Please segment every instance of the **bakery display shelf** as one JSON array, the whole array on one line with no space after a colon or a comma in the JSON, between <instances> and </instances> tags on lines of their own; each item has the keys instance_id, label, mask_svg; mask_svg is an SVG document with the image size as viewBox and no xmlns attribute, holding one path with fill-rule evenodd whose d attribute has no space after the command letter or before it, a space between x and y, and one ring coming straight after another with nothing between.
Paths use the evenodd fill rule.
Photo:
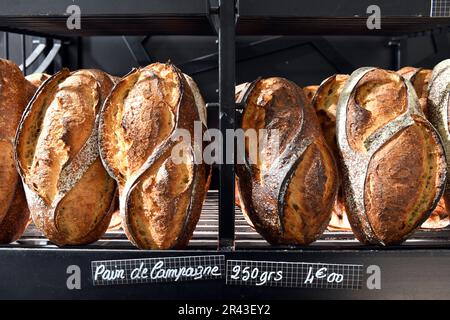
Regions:
<instances>
[{"instance_id":1,"label":"bakery display shelf","mask_svg":"<svg viewBox=\"0 0 450 320\"><path fill-rule=\"evenodd\" d=\"M411 250L448 248L450 241L450 227L434 230L419 230L402 245L383 248L375 246L363 245L355 239L351 231L325 231L319 240L308 246L300 247L278 246L271 246L247 223L240 208L235 206L235 251L264 250L314 251L319 250L352 250L363 251L372 250ZM218 190L210 190L206 199L199 221L186 251L195 250L217 250L219 220L218 215ZM122 230L107 232L100 240L90 245L64 248L68 250L93 249L103 249L120 251L125 249L139 251L127 238ZM27 248L58 249L55 245L51 244L34 225L30 225L20 240L4 248Z\"/></svg>"},{"instance_id":2,"label":"bakery display shelf","mask_svg":"<svg viewBox=\"0 0 450 320\"><path fill-rule=\"evenodd\" d=\"M310 2L290 0L271 1L267 0L238 0L237 5L238 17L236 27L236 33L240 35L362 35L394 36L412 35L440 28L448 29L450 25L450 17L430 17L432 1L422 0L410 0L406 6L403 0L387 0L377 1L376 5L380 8L381 28L372 30L367 27L367 8L375 3L371 0L345 0L335 1L321 0Z\"/></svg>"},{"instance_id":3,"label":"bakery display shelf","mask_svg":"<svg viewBox=\"0 0 450 320\"><path fill-rule=\"evenodd\" d=\"M44 35L58 37L63 37L99 35L133 35L142 34L149 35L153 34L166 35L172 34L181 35L214 35L215 31L210 21L210 4L208 0L132 0L128 1L90 0L62 0L58 1L46 0L0 0L0 30L37 35ZM72 5L76 5L80 8L81 29L68 29L67 24L68 15L67 8Z\"/></svg>"},{"instance_id":4,"label":"bakery display shelf","mask_svg":"<svg viewBox=\"0 0 450 320\"><path fill-rule=\"evenodd\" d=\"M1 247L0 252L1 256L0 271L0 299L188 299L271 299L435 299L442 299L450 296L450 272L450 249L426 250L422 249L408 250L338 250L334 249L320 250L263 250L231 251L220 253L228 260L248 260L259 261L352 264L362 265L362 289L331 289L291 288L227 285L225 279L178 282L132 284L93 286L91 265L91 261L213 255L220 254L214 250L147 251L124 249L120 250L104 248L95 250L75 249L21 248ZM381 269L381 289L368 289L367 285L369 278L368 269L372 265ZM81 288L69 290L66 284L70 275L68 268L75 265L80 271Z\"/></svg>"},{"instance_id":5,"label":"bakery display shelf","mask_svg":"<svg viewBox=\"0 0 450 320\"><path fill-rule=\"evenodd\" d=\"M209 191L200 219L189 246L183 250L160 251L140 250L134 247L121 231L108 232L96 243L85 246L59 248L51 244L34 228L29 228L23 237L17 242L10 245L0 247L0 298L41 299L175 299L301 299L396 299L405 298L440 299L450 296L450 275L448 271L450 267L449 230L429 231L419 230L402 245L385 248L373 246L365 246L356 241L350 232L325 232L321 239L306 247L287 247L271 246L247 224L241 212L237 206L235 223L236 237L236 251L217 251L218 221L218 191ZM194 256L205 255L224 255L226 260L246 260L261 261L354 264L363 265L363 287L357 290L345 289L307 289L227 285L225 279L196 281L98 286L93 286L91 265L91 261ZM369 290L366 285L368 277L366 270L371 265L379 266L381 271L381 290ZM81 290L69 290L66 285L69 275L67 269L74 265L79 266L81 273Z\"/></svg>"}]
</instances>

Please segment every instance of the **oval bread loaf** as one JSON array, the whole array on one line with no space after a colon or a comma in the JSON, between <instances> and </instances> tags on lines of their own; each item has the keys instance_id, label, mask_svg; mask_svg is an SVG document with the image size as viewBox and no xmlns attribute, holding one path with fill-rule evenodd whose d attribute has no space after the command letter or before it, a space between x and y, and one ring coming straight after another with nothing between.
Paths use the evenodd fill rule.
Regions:
<instances>
[{"instance_id":1,"label":"oval bread loaf","mask_svg":"<svg viewBox=\"0 0 450 320\"><path fill-rule=\"evenodd\" d=\"M302 245L312 243L322 234L330 219L331 210L336 197L338 181L336 166L332 154L323 137L315 114L301 88L286 79L280 78L269 78L255 81L243 90L237 100L244 105L241 127L248 133L252 129L256 130L258 157L252 160L250 143L246 143L243 157L236 166L237 179L241 203L257 231L271 244ZM270 129L264 134L258 129ZM261 142L260 138L266 141Z\"/></svg>"},{"instance_id":2,"label":"oval bread loaf","mask_svg":"<svg viewBox=\"0 0 450 320\"><path fill-rule=\"evenodd\" d=\"M350 75L338 74L325 79L315 90L311 103L316 113L326 141L332 152L338 165L339 180L342 181L342 175L339 164L340 160L339 152L337 147L336 134L336 110L338 101L343 88ZM343 191L341 186L339 186L338 196L333 207L332 216L328 229L333 230L351 230L345 210Z\"/></svg>"},{"instance_id":3,"label":"oval bread loaf","mask_svg":"<svg viewBox=\"0 0 450 320\"><path fill-rule=\"evenodd\" d=\"M93 242L102 236L110 221L115 190L115 183L103 167L98 153L97 134L98 113L104 100L113 86L110 76L98 70L81 70L71 73L66 68L45 82L38 90L23 115L16 137L16 159L25 187L27 198L34 223L51 241L58 245L79 245Z\"/></svg>"},{"instance_id":4,"label":"oval bread loaf","mask_svg":"<svg viewBox=\"0 0 450 320\"><path fill-rule=\"evenodd\" d=\"M421 224L427 219L437 203L444 189L446 173L445 153L440 138L436 131L426 119L422 111L415 91L410 82L394 72L372 68L360 68L353 73L344 86L337 106L337 130L338 146L342 157L343 185L346 201L346 210L354 233L361 242L366 243L387 245L401 243Z\"/></svg>"},{"instance_id":5,"label":"oval bread loaf","mask_svg":"<svg viewBox=\"0 0 450 320\"><path fill-rule=\"evenodd\" d=\"M0 203L2 204L0 208L0 244L6 244L17 240L23 233L29 221L29 213L22 184L15 165L14 156L14 139L16 130L23 112L28 102L35 90L34 86L25 79L17 65L11 61L0 59Z\"/></svg>"},{"instance_id":6,"label":"oval bread loaf","mask_svg":"<svg viewBox=\"0 0 450 320\"><path fill-rule=\"evenodd\" d=\"M449 128L450 118L450 101L449 97L450 93L450 58L441 62L434 67L429 84L428 103L428 116L430 121L439 133L443 143L447 156L447 183L443 197L447 211L450 207L450 180L448 176L450 172L450 132Z\"/></svg>"},{"instance_id":7,"label":"oval bread loaf","mask_svg":"<svg viewBox=\"0 0 450 320\"><path fill-rule=\"evenodd\" d=\"M431 74L432 70L428 69L419 68L411 67L404 67L396 72L401 75L406 79L410 81L414 88L419 99L420 106L426 117L429 117L428 106L429 82L431 78Z\"/></svg>"},{"instance_id":8,"label":"oval bread loaf","mask_svg":"<svg viewBox=\"0 0 450 320\"><path fill-rule=\"evenodd\" d=\"M137 246L144 249L164 249L183 248L188 244L199 218L204 198L208 188L210 169L199 157L198 151L202 152L202 143L195 149L194 138L194 125L201 129L196 133L202 135L206 129L206 111L205 104L194 81L171 64L155 63L143 68L134 70L118 83L105 103L101 114L99 146L103 162L119 185L119 200L124 229L129 239ZM176 138L182 129L189 134L190 140ZM181 159L175 160L171 153L176 150Z\"/></svg>"},{"instance_id":9,"label":"oval bread loaf","mask_svg":"<svg viewBox=\"0 0 450 320\"><path fill-rule=\"evenodd\" d=\"M410 81L414 88L419 99L420 105L427 119L431 122L430 116L428 96L429 94L429 84L431 77L432 70L407 66L400 69L396 72L401 75L406 79ZM429 218L422 224L421 228L430 229L436 229L446 227L448 224L448 213L444 201L444 196L439 201L439 202L435 210L431 214Z\"/></svg>"}]
</instances>

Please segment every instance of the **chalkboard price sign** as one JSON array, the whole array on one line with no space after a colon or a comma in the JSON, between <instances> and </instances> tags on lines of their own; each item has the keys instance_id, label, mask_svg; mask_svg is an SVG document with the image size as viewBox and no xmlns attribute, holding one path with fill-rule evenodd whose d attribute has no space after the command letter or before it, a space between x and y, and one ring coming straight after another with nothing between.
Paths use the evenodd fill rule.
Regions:
<instances>
[{"instance_id":1,"label":"chalkboard price sign","mask_svg":"<svg viewBox=\"0 0 450 320\"><path fill-rule=\"evenodd\" d=\"M227 260L227 268L226 280L227 284L234 285L268 286L283 287L315 288L334 289L361 289L362 285L362 265L346 264L306 263L263 261L235 260Z\"/></svg>"}]
</instances>

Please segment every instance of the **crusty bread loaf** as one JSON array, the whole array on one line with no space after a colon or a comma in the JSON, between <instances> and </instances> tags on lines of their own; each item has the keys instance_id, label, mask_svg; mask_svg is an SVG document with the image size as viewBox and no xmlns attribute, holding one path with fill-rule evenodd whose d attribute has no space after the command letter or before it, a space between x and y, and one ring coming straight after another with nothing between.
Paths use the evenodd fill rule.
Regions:
<instances>
[{"instance_id":1,"label":"crusty bread loaf","mask_svg":"<svg viewBox=\"0 0 450 320\"><path fill-rule=\"evenodd\" d=\"M305 96L310 103L311 103L316 93L319 88L319 86L317 85L311 85L309 86L303 87L303 90L305 94Z\"/></svg>"},{"instance_id":2,"label":"crusty bread loaf","mask_svg":"<svg viewBox=\"0 0 450 320\"><path fill-rule=\"evenodd\" d=\"M336 139L336 106L345 83L350 76L342 74L338 74L327 78L316 88L311 102L316 113L321 127L328 145L332 151L338 165L339 180L342 180L339 163L340 159ZM348 221L345 210L343 194L341 186L339 186L338 195L332 211L332 216L329 224L328 229L333 230L351 230L351 227Z\"/></svg>"},{"instance_id":3,"label":"crusty bread loaf","mask_svg":"<svg viewBox=\"0 0 450 320\"><path fill-rule=\"evenodd\" d=\"M449 224L449 219L448 210L445 203L444 198L441 198L438 203L435 209L431 214L429 218L421 225L421 229L441 229L447 227Z\"/></svg>"},{"instance_id":4,"label":"crusty bread loaf","mask_svg":"<svg viewBox=\"0 0 450 320\"><path fill-rule=\"evenodd\" d=\"M0 59L0 203L2 204L0 208L0 244L4 244L12 242L18 239L23 233L29 221L29 213L21 181L14 162L14 138L16 130L23 112L34 91L34 86L25 79L17 65L10 61L6 60Z\"/></svg>"},{"instance_id":5,"label":"crusty bread loaf","mask_svg":"<svg viewBox=\"0 0 450 320\"><path fill-rule=\"evenodd\" d=\"M420 107L416 93L410 82L394 72L372 68L360 68L353 73L344 86L337 106L337 140L342 159L343 185L346 201L346 209L353 231L358 239L365 243L388 245L402 242L419 226L427 219L437 203L444 190L446 171L445 154L440 138L436 131L426 119Z\"/></svg>"},{"instance_id":6,"label":"crusty bread loaf","mask_svg":"<svg viewBox=\"0 0 450 320\"><path fill-rule=\"evenodd\" d=\"M428 120L430 120L430 114L428 108L429 80L430 82L432 70L428 69L419 68L411 67L404 67L396 72L401 75L406 79L410 81L414 88L418 97L421 108ZM429 218L423 223L421 227L427 229L433 229L442 228L448 225L448 214L445 205L440 200L435 210L431 214Z\"/></svg>"},{"instance_id":7,"label":"crusty bread loaf","mask_svg":"<svg viewBox=\"0 0 450 320\"><path fill-rule=\"evenodd\" d=\"M109 172L118 181L120 209L123 220L122 224L129 239L139 248L150 249L161 249L182 248L187 245L197 224L208 185L210 169L198 156L194 150L194 122L200 123L202 134L206 129L206 115L205 104L195 83L188 76L184 75L172 64L155 63L143 68L134 70L118 83L105 103L101 114L99 143L102 159ZM178 141L174 138L180 129L186 129L191 135L191 141ZM170 155L175 147L181 150L183 161L175 163Z\"/></svg>"},{"instance_id":8,"label":"crusty bread loaf","mask_svg":"<svg viewBox=\"0 0 450 320\"><path fill-rule=\"evenodd\" d=\"M116 231L121 229L122 225L122 220L120 215L119 206L119 199L117 195L115 199L114 198L114 203L113 212L110 223L107 230L108 232L111 231Z\"/></svg>"},{"instance_id":9,"label":"crusty bread loaf","mask_svg":"<svg viewBox=\"0 0 450 320\"><path fill-rule=\"evenodd\" d=\"M446 189L443 196L445 202L446 208L450 208L450 181L449 177L450 173L450 144L449 115L450 101L449 97L450 87L450 59L442 61L434 67L429 83L428 104L428 117L430 121L439 133L443 143L443 145L447 155L447 180Z\"/></svg>"},{"instance_id":10,"label":"crusty bread loaf","mask_svg":"<svg viewBox=\"0 0 450 320\"><path fill-rule=\"evenodd\" d=\"M113 86L113 82L107 74L97 70L81 70L71 73L66 68L45 82L38 90L23 115L16 137L16 159L25 187L28 202L34 223L51 241L58 245L78 245L90 243L97 240L105 231L110 221L115 190L115 184L103 167L99 156L97 144L97 131L98 113L104 100Z\"/></svg>"},{"instance_id":11,"label":"crusty bread loaf","mask_svg":"<svg viewBox=\"0 0 450 320\"><path fill-rule=\"evenodd\" d=\"M25 77L25 78L31 85L28 86L28 93L31 99L34 94L42 83L50 77L51 76L45 73L34 73ZM30 215L28 224L32 223L32 219Z\"/></svg>"},{"instance_id":12,"label":"crusty bread loaf","mask_svg":"<svg viewBox=\"0 0 450 320\"><path fill-rule=\"evenodd\" d=\"M254 147L246 143L243 157L236 166L237 180L241 203L256 229L271 244L303 245L311 243L319 237L327 226L336 196L338 182L336 166L332 154L323 137L315 114L300 87L282 77L257 80L243 89L237 100L245 106L241 126L246 131L250 129L257 130L258 142L260 137L259 129L269 129L266 143L257 146L260 150L257 159L251 160L249 151ZM273 144L275 136L278 135L279 149Z\"/></svg>"},{"instance_id":13,"label":"crusty bread loaf","mask_svg":"<svg viewBox=\"0 0 450 320\"><path fill-rule=\"evenodd\" d=\"M428 118L428 92L429 82L431 78L431 74L432 70L428 69L409 67L405 67L397 71L398 73L411 82L414 88L419 99L419 102L423 112Z\"/></svg>"},{"instance_id":14,"label":"crusty bread loaf","mask_svg":"<svg viewBox=\"0 0 450 320\"><path fill-rule=\"evenodd\" d=\"M26 78L36 89L44 82L51 76L45 73L34 73L27 76L26 77Z\"/></svg>"}]
</instances>

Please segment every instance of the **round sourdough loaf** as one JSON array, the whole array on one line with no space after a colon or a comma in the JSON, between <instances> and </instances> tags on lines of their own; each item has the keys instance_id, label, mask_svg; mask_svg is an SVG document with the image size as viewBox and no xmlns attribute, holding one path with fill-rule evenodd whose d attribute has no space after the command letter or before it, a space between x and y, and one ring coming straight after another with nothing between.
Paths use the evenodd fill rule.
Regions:
<instances>
[{"instance_id":1,"label":"round sourdough loaf","mask_svg":"<svg viewBox=\"0 0 450 320\"><path fill-rule=\"evenodd\" d=\"M411 83L395 72L372 68L360 68L354 72L346 82L339 99L337 109L337 140L341 158L343 185L346 202L346 210L354 233L361 242L375 244L388 245L401 243L419 226L425 221L436 206L445 186L446 170L445 154L440 137L434 128L426 119L421 109L415 90Z\"/></svg>"},{"instance_id":2,"label":"round sourdough loaf","mask_svg":"<svg viewBox=\"0 0 450 320\"><path fill-rule=\"evenodd\" d=\"M117 84L106 101L102 110L99 129L99 143L102 160L110 174L118 182L120 211L123 221L122 225L129 239L137 246L144 249L164 249L183 248L188 244L199 218L203 202L208 188L210 169L199 157L198 151L202 152L203 144L194 150L194 126L196 121L200 127L202 136L206 129L206 115L205 104L194 81L171 64L155 63L143 68L133 70ZM189 133L189 141L177 139L182 128ZM176 148L181 159L173 162L172 151Z\"/></svg>"},{"instance_id":3,"label":"round sourdough loaf","mask_svg":"<svg viewBox=\"0 0 450 320\"><path fill-rule=\"evenodd\" d=\"M257 231L271 244L304 245L313 242L322 234L328 223L337 192L338 180L335 162L320 129L315 113L300 87L283 78L269 78L257 80L241 89L236 101L244 106L241 127L247 134L255 130L258 154L256 159L252 159L251 150L256 147L245 142L245 150L236 166L237 182L241 204ZM266 129L265 134L258 129Z\"/></svg>"},{"instance_id":4,"label":"round sourdough loaf","mask_svg":"<svg viewBox=\"0 0 450 320\"><path fill-rule=\"evenodd\" d=\"M58 245L79 245L94 242L103 235L110 221L116 186L103 167L99 155L97 141L97 130L98 116L102 103L114 85L111 77L105 73L97 70L81 70L73 72L63 69L42 84L29 104L21 120L16 137L16 160L25 188L27 199L34 223L51 241Z\"/></svg>"}]
</instances>

